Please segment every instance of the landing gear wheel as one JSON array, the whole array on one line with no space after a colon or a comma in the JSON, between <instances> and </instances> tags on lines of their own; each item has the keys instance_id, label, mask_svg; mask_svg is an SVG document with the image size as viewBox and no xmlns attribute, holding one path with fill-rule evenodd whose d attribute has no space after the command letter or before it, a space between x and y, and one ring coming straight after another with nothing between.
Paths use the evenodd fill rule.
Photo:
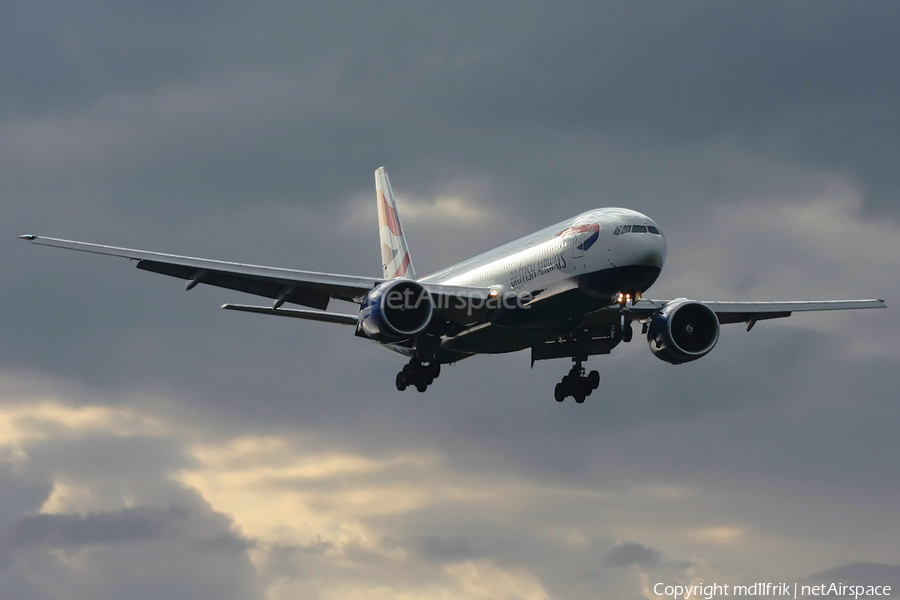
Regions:
<instances>
[{"instance_id":1,"label":"landing gear wheel","mask_svg":"<svg viewBox=\"0 0 900 600\"><path fill-rule=\"evenodd\" d=\"M567 394L566 389L563 383L557 383L554 390L554 397L557 402L563 402Z\"/></svg>"},{"instance_id":2,"label":"landing gear wheel","mask_svg":"<svg viewBox=\"0 0 900 600\"><path fill-rule=\"evenodd\" d=\"M562 402L567 396L572 396L578 404L584 403L585 399L592 394L593 391L599 387L600 379L600 375L598 371L592 371L586 375L583 366L583 361L575 357L574 364L570 370L554 388L554 397L557 402ZM617 325L612 325L614 333Z\"/></svg>"},{"instance_id":3,"label":"landing gear wheel","mask_svg":"<svg viewBox=\"0 0 900 600\"><path fill-rule=\"evenodd\" d=\"M626 323L622 331L622 340L627 343L633 339L633 328L630 322Z\"/></svg>"},{"instance_id":4,"label":"landing gear wheel","mask_svg":"<svg viewBox=\"0 0 900 600\"><path fill-rule=\"evenodd\" d=\"M401 370L397 375L395 383L398 391L403 391L408 387L414 387L420 392L424 392L434 381L439 376L441 369L440 363L432 359L428 362L424 364L419 358L412 358L409 363L403 366Z\"/></svg>"}]
</instances>

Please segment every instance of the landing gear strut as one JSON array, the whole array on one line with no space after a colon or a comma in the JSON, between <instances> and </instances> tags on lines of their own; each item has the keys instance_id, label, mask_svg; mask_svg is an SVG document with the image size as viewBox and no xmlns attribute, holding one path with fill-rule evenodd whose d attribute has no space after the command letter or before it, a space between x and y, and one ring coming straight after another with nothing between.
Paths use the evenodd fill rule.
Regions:
<instances>
[{"instance_id":1,"label":"landing gear strut","mask_svg":"<svg viewBox=\"0 0 900 600\"><path fill-rule=\"evenodd\" d=\"M396 387L398 391L403 391L409 386L414 386L420 392L425 392L427 388L440 374L440 363L433 361L423 364L418 358L414 358L396 375Z\"/></svg>"},{"instance_id":2,"label":"landing gear strut","mask_svg":"<svg viewBox=\"0 0 900 600\"><path fill-rule=\"evenodd\" d=\"M554 392L554 397L557 402L562 402L566 397L571 396L575 399L576 403L583 403L586 397L599 387L600 376L598 371L592 371L586 376L581 360L575 359L575 363L567 375L563 377L562 381L556 385Z\"/></svg>"}]
</instances>

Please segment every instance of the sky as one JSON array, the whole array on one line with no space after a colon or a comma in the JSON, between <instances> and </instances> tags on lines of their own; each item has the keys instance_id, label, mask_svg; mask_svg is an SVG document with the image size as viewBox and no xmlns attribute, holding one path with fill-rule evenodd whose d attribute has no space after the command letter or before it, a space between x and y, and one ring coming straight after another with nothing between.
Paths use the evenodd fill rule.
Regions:
<instances>
[{"instance_id":1,"label":"sky","mask_svg":"<svg viewBox=\"0 0 900 600\"><path fill-rule=\"evenodd\" d=\"M892 3L547 2L122 2L41 0L0 4L0 303L0 597L22 599L509 599L655 598L654 584L842 581L900 586L900 350L896 345L900 289L900 41L900 5ZM885 298L889 308L761 322L748 334L741 325L725 326L712 354L679 367L655 359L640 336L586 365L601 372L601 387L582 405L553 402L553 386L570 367L565 360L530 363L527 352L473 358L447 368L426 394L395 391L393 377L405 361L339 326L221 311L221 303L257 301L239 294L142 272L123 260L32 246L15 238L27 233L224 260L378 277L380 271L373 171L387 167L417 270L422 275L597 206L625 206L652 216L668 237L667 265L648 297L729 300Z\"/></svg>"}]
</instances>

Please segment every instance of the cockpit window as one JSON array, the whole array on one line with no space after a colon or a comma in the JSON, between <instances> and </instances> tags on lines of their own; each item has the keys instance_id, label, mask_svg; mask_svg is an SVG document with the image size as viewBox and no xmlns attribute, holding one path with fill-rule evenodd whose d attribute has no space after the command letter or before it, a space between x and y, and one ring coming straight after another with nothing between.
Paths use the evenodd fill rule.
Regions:
<instances>
[{"instance_id":1,"label":"cockpit window","mask_svg":"<svg viewBox=\"0 0 900 600\"><path fill-rule=\"evenodd\" d=\"M656 226L644 225L624 225L616 228L613 235L617 235L629 233L649 233L657 235L661 235L661 233Z\"/></svg>"}]
</instances>

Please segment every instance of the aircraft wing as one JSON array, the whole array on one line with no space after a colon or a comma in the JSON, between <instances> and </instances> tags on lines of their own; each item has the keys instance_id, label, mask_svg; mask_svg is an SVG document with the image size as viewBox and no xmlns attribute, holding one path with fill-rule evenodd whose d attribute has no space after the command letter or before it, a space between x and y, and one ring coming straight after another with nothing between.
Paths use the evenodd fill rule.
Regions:
<instances>
[{"instance_id":1,"label":"aircraft wing","mask_svg":"<svg viewBox=\"0 0 900 600\"><path fill-rule=\"evenodd\" d=\"M355 315L300 310L278 309L285 301L325 311L331 298L360 303L369 291L387 280L375 278L295 270L189 257L31 235L24 235L19 238L41 245L119 257L137 261L137 268L186 280L188 290L201 283L235 290L276 300L273 307L256 307L241 305L223 305L225 309L347 324L355 323ZM488 311L484 303L488 290L482 288L433 284L423 284L435 300L435 313L450 321L466 325L482 320Z\"/></svg>"},{"instance_id":2,"label":"aircraft wing","mask_svg":"<svg viewBox=\"0 0 900 600\"><path fill-rule=\"evenodd\" d=\"M20 237L41 245L120 257L137 261L136 268L188 280L187 290L200 283L231 289L274 299L279 306L285 301L324 310L331 298L357 302L361 301L365 294L384 280L372 278L305 271L196 258L37 236L29 235Z\"/></svg>"},{"instance_id":3,"label":"aircraft wing","mask_svg":"<svg viewBox=\"0 0 900 600\"><path fill-rule=\"evenodd\" d=\"M746 323L748 331L758 321L763 320L788 317L794 312L799 312L882 308L886 306L883 299L860 299L854 300L804 301L746 302L713 301L698 300L715 312L721 324L738 323ZM629 309L629 313L632 318L638 320L650 317L672 300L662 300L642 299ZM611 313L618 315L619 310L616 306L601 310L589 316L591 321L604 322Z\"/></svg>"}]
</instances>

